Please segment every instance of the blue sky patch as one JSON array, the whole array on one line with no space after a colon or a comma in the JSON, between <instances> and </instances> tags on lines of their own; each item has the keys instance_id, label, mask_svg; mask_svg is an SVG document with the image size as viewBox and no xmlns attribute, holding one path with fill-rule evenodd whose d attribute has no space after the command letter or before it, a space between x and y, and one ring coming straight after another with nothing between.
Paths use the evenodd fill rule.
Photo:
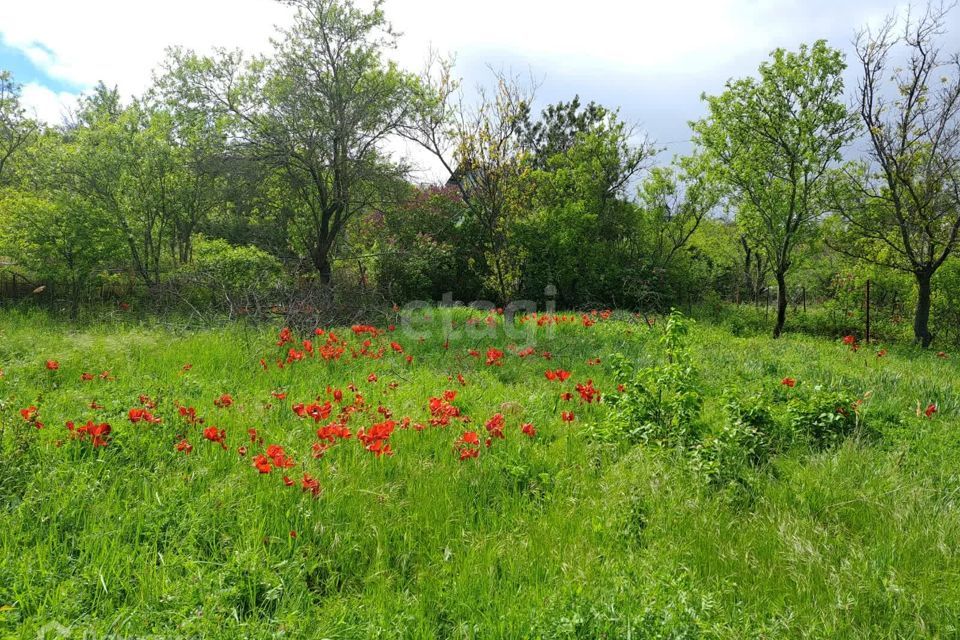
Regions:
<instances>
[{"instance_id":1,"label":"blue sky patch","mask_svg":"<svg viewBox=\"0 0 960 640\"><path fill-rule=\"evenodd\" d=\"M17 48L8 45L0 33L0 69L9 71L13 74L15 81L21 84L35 82L56 92L76 92L85 88L74 83L50 76L41 68L34 64L24 52ZM52 54L49 48L40 43L32 43L37 47Z\"/></svg>"}]
</instances>

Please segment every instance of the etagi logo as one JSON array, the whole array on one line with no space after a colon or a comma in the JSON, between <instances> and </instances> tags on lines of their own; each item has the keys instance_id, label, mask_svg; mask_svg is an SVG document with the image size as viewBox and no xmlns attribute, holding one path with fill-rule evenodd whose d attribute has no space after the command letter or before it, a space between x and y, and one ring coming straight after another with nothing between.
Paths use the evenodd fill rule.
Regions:
<instances>
[{"instance_id":1,"label":"etagi logo","mask_svg":"<svg viewBox=\"0 0 960 640\"><path fill-rule=\"evenodd\" d=\"M60 640L69 638L75 640L184 640L178 636L162 636L158 635L140 636L125 636L113 634L100 635L93 631L89 630L84 631L70 628L55 621L47 624L40 628L36 636L37 640Z\"/></svg>"}]
</instances>

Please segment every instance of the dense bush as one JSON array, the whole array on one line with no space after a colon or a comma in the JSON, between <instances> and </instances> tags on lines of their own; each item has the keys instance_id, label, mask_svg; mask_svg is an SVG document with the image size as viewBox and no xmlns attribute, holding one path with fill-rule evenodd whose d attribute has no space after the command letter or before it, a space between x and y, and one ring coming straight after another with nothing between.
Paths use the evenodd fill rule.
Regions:
<instances>
[{"instance_id":1,"label":"dense bush","mask_svg":"<svg viewBox=\"0 0 960 640\"><path fill-rule=\"evenodd\" d=\"M267 252L252 246L234 246L221 239L209 239L199 235L194 239L192 260L171 276L169 284L179 289L179 295L190 304L199 306L226 305L231 308L270 303L271 296L276 297L276 289L284 283L284 269L279 260Z\"/></svg>"}]
</instances>

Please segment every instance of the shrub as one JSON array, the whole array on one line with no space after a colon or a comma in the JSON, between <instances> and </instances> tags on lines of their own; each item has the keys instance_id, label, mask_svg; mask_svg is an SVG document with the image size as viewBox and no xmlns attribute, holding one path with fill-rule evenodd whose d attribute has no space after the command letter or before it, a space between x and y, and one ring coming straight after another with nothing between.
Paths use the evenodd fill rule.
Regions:
<instances>
[{"instance_id":1,"label":"shrub","mask_svg":"<svg viewBox=\"0 0 960 640\"><path fill-rule=\"evenodd\" d=\"M689 322L680 312L674 310L669 317L661 342L664 346L667 360L664 365L638 369L623 358L616 359L614 364L617 380L623 391L613 399L615 410L614 429L634 442L653 443L665 446L689 446L697 439L699 420L703 399L696 385L696 373L685 345Z\"/></svg>"},{"instance_id":2,"label":"shrub","mask_svg":"<svg viewBox=\"0 0 960 640\"><path fill-rule=\"evenodd\" d=\"M251 246L234 246L221 239L208 239L200 235L194 239L192 261L175 274L170 284L180 288L180 295L193 305L205 306L226 304L232 308L260 304L283 283L283 266L276 257L258 248Z\"/></svg>"},{"instance_id":3,"label":"shrub","mask_svg":"<svg viewBox=\"0 0 960 640\"><path fill-rule=\"evenodd\" d=\"M761 395L757 395L742 399L729 398L725 406L728 420L718 432L706 437L694 451L694 463L712 484L725 484L735 481L741 481L754 469L765 465L781 446L777 426L770 407Z\"/></svg>"},{"instance_id":4,"label":"shrub","mask_svg":"<svg viewBox=\"0 0 960 640\"><path fill-rule=\"evenodd\" d=\"M791 429L795 436L805 441L818 450L838 444L857 430L861 423L862 409L862 400L846 392L830 391L817 386L809 396L798 396L793 398L788 405L788 413Z\"/></svg>"}]
</instances>

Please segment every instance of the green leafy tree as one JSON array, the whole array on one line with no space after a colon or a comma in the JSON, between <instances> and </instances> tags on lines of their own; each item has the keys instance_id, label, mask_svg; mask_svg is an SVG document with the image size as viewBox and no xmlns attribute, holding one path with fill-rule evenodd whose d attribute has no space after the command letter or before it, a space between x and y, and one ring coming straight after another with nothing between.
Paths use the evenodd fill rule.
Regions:
<instances>
[{"instance_id":1,"label":"green leafy tree","mask_svg":"<svg viewBox=\"0 0 960 640\"><path fill-rule=\"evenodd\" d=\"M817 223L827 210L825 195L830 168L839 160L841 150L853 137L856 120L843 103L844 87L842 73L846 66L841 52L831 48L822 40L810 47L803 45L796 53L778 49L759 67L759 77L727 81L725 92L717 96L704 96L710 114L692 125L696 139L722 169L720 174L736 195L739 224L769 259L778 287L777 319L773 332L774 337L780 337L786 319L787 301L787 277L795 250L816 231Z\"/></svg>"},{"instance_id":2,"label":"green leafy tree","mask_svg":"<svg viewBox=\"0 0 960 640\"><path fill-rule=\"evenodd\" d=\"M137 100L123 106L116 90L102 85L82 100L76 125L64 132L68 153L63 157L62 178L64 186L86 202L86 208L105 211L111 218L111 228L117 229L125 240L130 264L137 277L151 288L159 285L165 268L186 262L190 256L190 239L200 223L216 204L219 177L204 164L208 145L215 144L176 120L176 115L147 100Z\"/></svg>"},{"instance_id":3,"label":"green leafy tree","mask_svg":"<svg viewBox=\"0 0 960 640\"><path fill-rule=\"evenodd\" d=\"M239 52L223 52L216 58L202 58L188 52L174 51L167 69L171 77L179 79L178 92L183 103L206 108L211 114L228 119L233 147L282 172L297 206L290 223L294 243L306 252L324 283L331 281L331 259L338 240L352 217L383 204L385 185L404 172L404 168L388 160L384 144L408 125L416 79L386 59L384 53L395 46L396 36L377 2L366 12L349 0L281 0L297 10L292 28L279 32L271 57L247 59Z\"/></svg>"},{"instance_id":4,"label":"green leafy tree","mask_svg":"<svg viewBox=\"0 0 960 640\"><path fill-rule=\"evenodd\" d=\"M25 112L20 103L20 87L14 80L9 71L0 70L0 187L7 183L12 159L17 152L23 149L38 132L38 126L36 122L26 117Z\"/></svg>"},{"instance_id":5,"label":"green leafy tree","mask_svg":"<svg viewBox=\"0 0 960 640\"><path fill-rule=\"evenodd\" d=\"M558 151L548 158L542 169L534 168L525 174L525 192L529 194L530 215L521 221L522 239L527 259L523 269L529 296L539 296L547 284L556 286L560 303L567 306L586 304L627 302L617 294L631 281L636 279L637 258L634 241L639 228L638 209L626 199L627 188L631 181L645 166L654 152L649 144L634 145L630 142L631 130L619 119L608 117L603 123L595 123L594 130L578 132L570 145L558 145Z\"/></svg>"},{"instance_id":6,"label":"green leafy tree","mask_svg":"<svg viewBox=\"0 0 960 640\"><path fill-rule=\"evenodd\" d=\"M71 151L53 131L43 134L30 149L24 161L23 176L17 187L9 189L0 199L0 254L12 255L22 266L41 279L51 284L55 294L65 293L69 304L71 318L76 319L83 296L97 276L115 263L120 253L121 241L107 212L88 203L64 186L60 178Z\"/></svg>"},{"instance_id":7,"label":"green leafy tree","mask_svg":"<svg viewBox=\"0 0 960 640\"><path fill-rule=\"evenodd\" d=\"M715 177L708 163L702 156L688 156L675 159L671 166L653 168L639 190L639 202L645 214L649 234L652 240L651 260L657 268L667 268L680 250L686 246L707 215L719 206L725 195L723 186Z\"/></svg>"}]
</instances>

